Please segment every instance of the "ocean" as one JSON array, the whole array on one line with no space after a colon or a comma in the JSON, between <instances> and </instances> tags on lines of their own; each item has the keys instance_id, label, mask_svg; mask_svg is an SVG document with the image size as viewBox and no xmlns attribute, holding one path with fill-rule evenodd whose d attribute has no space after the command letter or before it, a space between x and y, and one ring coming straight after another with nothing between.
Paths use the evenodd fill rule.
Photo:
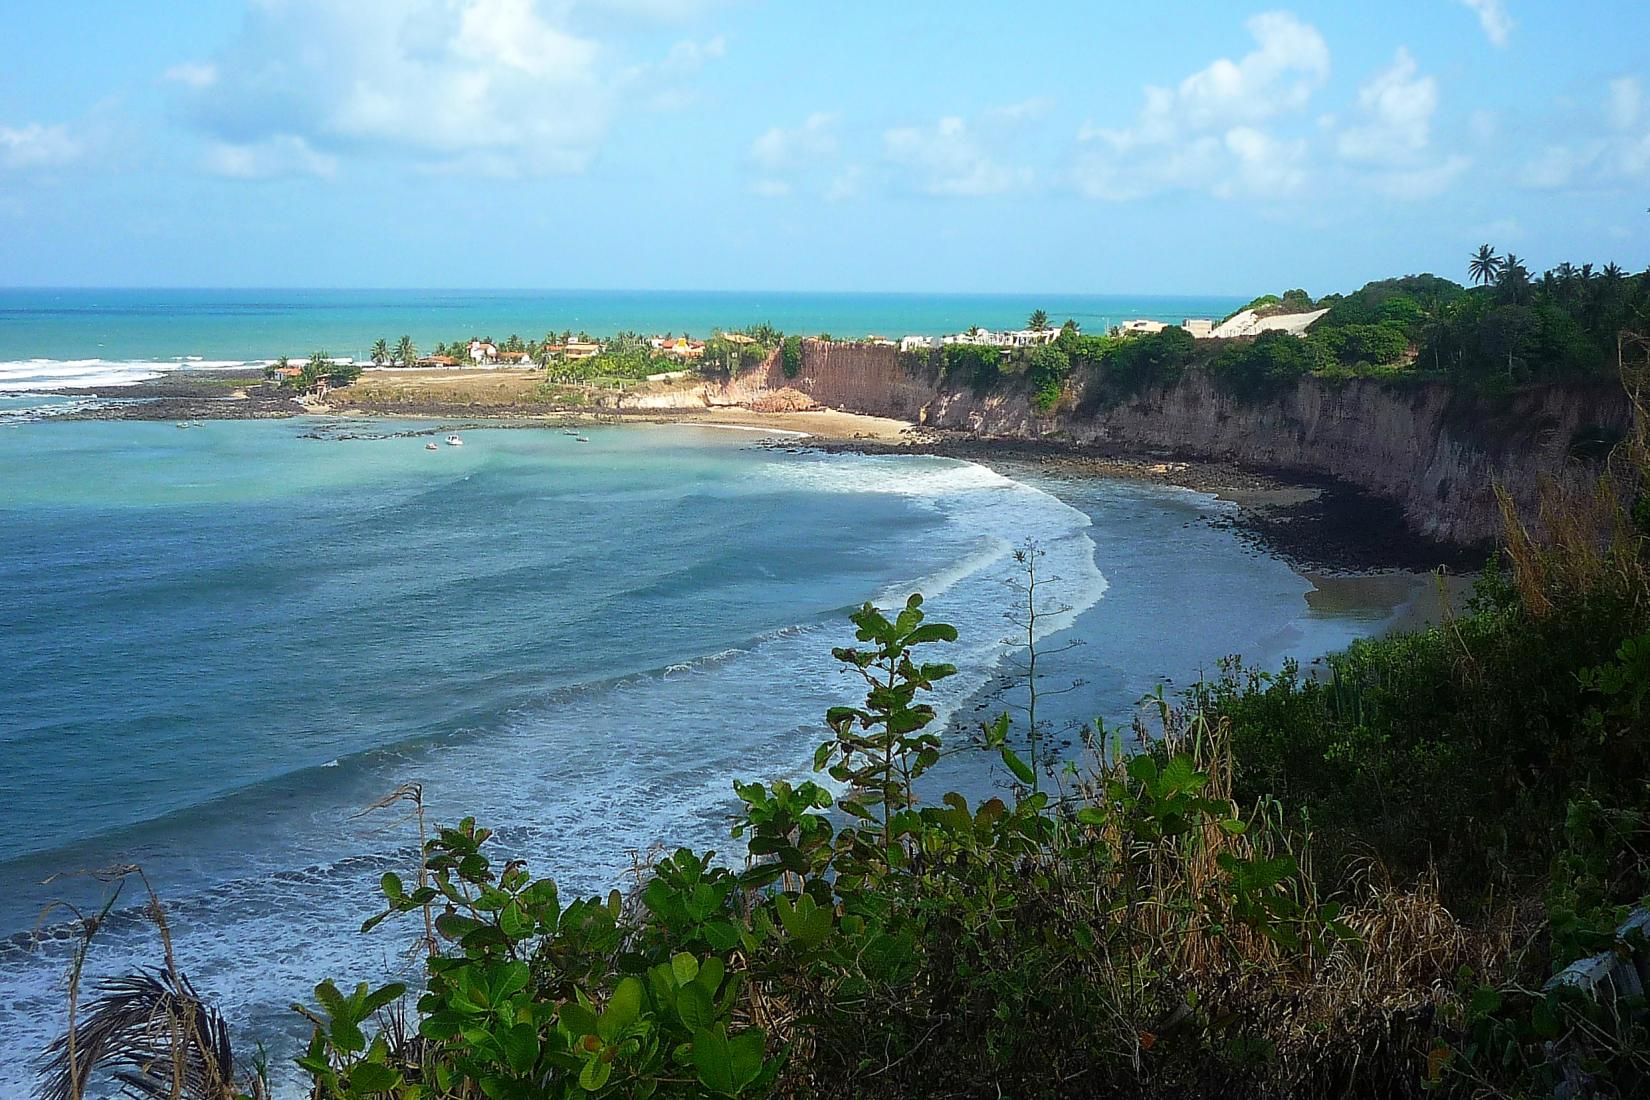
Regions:
<instances>
[{"instance_id":1,"label":"ocean","mask_svg":"<svg viewBox=\"0 0 1650 1100\"><path fill-rule=\"evenodd\" d=\"M304 358L316 350L364 361L377 338L392 344L406 334L426 353L437 344L475 336L536 338L566 329L604 335L626 330L697 335L764 322L791 333L855 336L941 335L970 327L1022 327L1033 309L1044 308L1056 325L1069 318L1093 332L1137 316L1177 322L1187 317L1223 317L1244 303L1225 297L716 292L521 291L0 289L0 394L40 392L69 387L120 387L176 370L261 364L281 356Z\"/></svg>"},{"instance_id":2,"label":"ocean","mask_svg":"<svg viewBox=\"0 0 1650 1100\"><path fill-rule=\"evenodd\" d=\"M961 669L938 700L956 737L1013 699L1003 675L1013 549L1029 538L1047 551L1048 645L1083 642L1046 666L1054 681L1083 682L1043 712L1065 733L1096 716L1120 724L1158 681L1181 687L1232 652L1267 665L1335 650L1389 620L1397 597L1327 602L1318 584L1219 523L1230 507L1205 494L1125 482L1077 481L935 457L825 454L788 445L784 436L700 425L589 427L587 445L555 429L463 429L463 447L425 447L451 430L442 423L313 419L175 424L38 417L0 420L0 966L0 1097L26 1094L30 1060L62 1027L71 942L59 900L95 905L105 886L75 871L139 864L164 900L180 966L226 1012L243 1053L262 1043L282 1074L305 1030L289 1008L323 978L375 981L408 973L406 925L358 934L384 870L414 866L417 838L404 814L362 811L401 783L420 782L433 821L471 815L498 832L498 846L577 893L622 883L635 853L678 844L738 855L727 831L734 779L806 778L827 707L858 698L829 651L852 640L849 609L919 591L962 638L945 656ZM160 946L129 885L89 954L86 981L160 963ZM946 778L975 791L1001 781L985 759L948 760Z\"/></svg>"}]
</instances>

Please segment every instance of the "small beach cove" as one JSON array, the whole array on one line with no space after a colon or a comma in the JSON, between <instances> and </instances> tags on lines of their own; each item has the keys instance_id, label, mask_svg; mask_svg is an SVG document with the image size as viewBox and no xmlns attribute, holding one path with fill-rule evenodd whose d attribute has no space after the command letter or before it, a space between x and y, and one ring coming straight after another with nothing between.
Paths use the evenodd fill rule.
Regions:
<instances>
[{"instance_id":1,"label":"small beach cove","mask_svg":"<svg viewBox=\"0 0 1650 1100\"><path fill-rule=\"evenodd\" d=\"M544 421L359 416L209 422L183 431L166 421L32 422L0 435L14 478L0 503L20 542L6 578L12 633L5 694L11 751L64 775L31 774L23 790L63 790L70 773L86 784L70 816L12 800L14 849L0 866L13 891L0 967L17 1043L32 1047L51 1030L63 945L31 946L27 934L50 890L33 886L52 872L141 861L166 895L192 975L244 1023L279 1046L296 1033L285 1007L322 973L358 971L364 952L393 969L387 940L329 939L325 958L298 948L344 910L365 913L378 874L408 857L405 837L354 814L403 780L425 780L435 812L514 824L505 841L576 890L604 888L624 871L610 856L658 842L726 847L727 776L805 776L824 709L852 695L828 654L851 635L844 612L862 600L925 591L934 614L962 630L953 710L964 727L1001 654L1009 549L1029 537L1048 548L1088 645L1074 653L1091 685L1072 707L1119 721L1160 677L1181 686L1230 651L1309 657L1381 626L1391 608L1354 599L1324 616L1311 608L1312 581L1214 521L1229 507L1189 490L1110 478L1041 483L1040 475L934 455L831 453L796 437L725 428L778 427L771 415L713 410L698 424L581 421L588 447ZM154 946L135 923L114 922L99 961L111 971L150 960ZM214 984L248 950L283 961L252 987L221 991ZM783 417L783 432L817 429L816 412ZM460 430L464 448L423 447ZM845 417L840 443L867 425Z\"/></svg>"}]
</instances>

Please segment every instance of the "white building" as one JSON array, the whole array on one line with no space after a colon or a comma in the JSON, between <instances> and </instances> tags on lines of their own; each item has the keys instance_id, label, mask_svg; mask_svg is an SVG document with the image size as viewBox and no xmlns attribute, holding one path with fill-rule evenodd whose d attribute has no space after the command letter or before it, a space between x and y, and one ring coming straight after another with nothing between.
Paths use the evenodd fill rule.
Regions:
<instances>
[{"instance_id":1,"label":"white building","mask_svg":"<svg viewBox=\"0 0 1650 1100\"><path fill-rule=\"evenodd\" d=\"M1214 322L1209 319L1197 319L1189 318L1182 321L1181 327L1197 339L1206 339L1211 336L1214 328Z\"/></svg>"},{"instance_id":2,"label":"white building","mask_svg":"<svg viewBox=\"0 0 1650 1100\"><path fill-rule=\"evenodd\" d=\"M1123 322L1116 327L1117 334L1122 336L1147 335L1159 333L1169 326L1164 322L1148 319L1132 319Z\"/></svg>"},{"instance_id":3,"label":"white building","mask_svg":"<svg viewBox=\"0 0 1650 1100\"><path fill-rule=\"evenodd\" d=\"M929 350L935 345L931 337L916 335L906 335L899 341L899 351L906 352Z\"/></svg>"},{"instance_id":4,"label":"white building","mask_svg":"<svg viewBox=\"0 0 1650 1100\"><path fill-rule=\"evenodd\" d=\"M1060 330L1054 328L994 332L989 330L977 329L970 332L947 336L942 339L943 344L957 344L1017 348L1037 346L1052 343L1060 336Z\"/></svg>"},{"instance_id":5,"label":"white building","mask_svg":"<svg viewBox=\"0 0 1650 1100\"><path fill-rule=\"evenodd\" d=\"M468 355L471 361L476 364L493 363L497 361L499 354L497 346L489 342L473 338L468 347Z\"/></svg>"}]
</instances>

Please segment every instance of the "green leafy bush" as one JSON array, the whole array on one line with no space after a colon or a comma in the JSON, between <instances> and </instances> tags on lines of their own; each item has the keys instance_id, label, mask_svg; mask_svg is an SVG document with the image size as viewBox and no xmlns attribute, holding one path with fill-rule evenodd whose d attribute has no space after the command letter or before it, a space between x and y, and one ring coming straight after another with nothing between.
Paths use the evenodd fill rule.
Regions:
<instances>
[{"instance_id":1,"label":"green leafy bush","mask_svg":"<svg viewBox=\"0 0 1650 1100\"><path fill-rule=\"evenodd\" d=\"M781 344L781 371L786 378L795 379L800 375L802 367L802 342L800 337L792 336L784 339Z\"/></svg>"},{"instance_id":2,"label":"green leafy bush","mask_svg":"<svg viewBox=\"0 0 1650 1100\"><path fill-rule=\"evenodd\" d=\"M941 351L944 377L966 387L976 394L986 394L997 388L1002 378L1002 350L996 347L966 344L946 344Z\"/></svg>"},{"instance_id":3,"label":"green leafy bush","mask_svg":"<svg viewBox=\"0 0 1650 1100\"><path fill-rule=\"evenodd\" d=\"M1267 331L1250 341L1228 345L1210 364L1210 373L1216 384L1226 391L1248 399L1267 397L1292 387L1302 378L1325 365L1327 357L1317 343L1279 331Z\"/></svg>"}]
</instances>

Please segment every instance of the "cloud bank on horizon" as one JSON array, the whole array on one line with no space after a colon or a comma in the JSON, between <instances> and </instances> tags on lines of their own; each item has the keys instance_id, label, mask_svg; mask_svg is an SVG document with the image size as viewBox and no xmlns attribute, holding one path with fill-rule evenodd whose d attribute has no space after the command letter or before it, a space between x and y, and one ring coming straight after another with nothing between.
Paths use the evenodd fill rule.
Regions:
<instances>
[{"instance_id":1,"label":"cloud bank on horizon","mask_svg":"<svg viewBox=\"0 0 1650 1100\"><path fill-rule=\"evenodd\" d=\"M1371 275L1453 265L1467 242L1491 236L1542 263L1567 258L1650 262L1650 92L1632 54L1650 27L1650 11L1561 11L1525 0L1411 0L1360 13L1257 8L1245 16L1211 0L1172 12L1098 13L1076 3L1029 4L1010 14L985 3L834 6L828 13L757 0L249 0L232 6L185 0L159 14L77 10L76 2L21 15L31 50L0 97L0 283L600 286L1242 291L1272 280L1350 283ZM75 57L76 88L61 86L67 58Z\"/></svg>"}]
</instances>

